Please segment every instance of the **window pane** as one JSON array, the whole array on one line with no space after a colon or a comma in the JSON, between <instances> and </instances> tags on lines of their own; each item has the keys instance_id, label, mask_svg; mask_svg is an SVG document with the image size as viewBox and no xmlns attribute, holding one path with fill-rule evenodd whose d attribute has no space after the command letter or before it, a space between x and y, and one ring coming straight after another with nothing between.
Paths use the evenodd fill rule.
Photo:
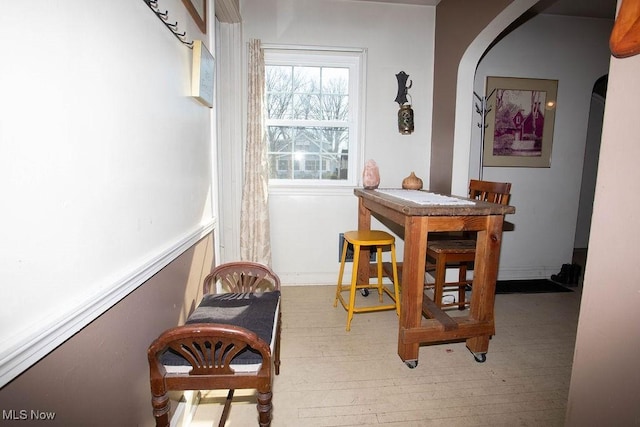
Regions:
<instances>
[{"instance_id":1,"label":"window pane","mask_svg":"<svg viewBox=\"0 0 640 427\"><path fill-rule=\"evenodd\" d=\"M348 156L345 149L345 154L324 154L322 162L322 179L339 180L344 180L348 179Z\"/></svg>"},{"instance_id":2,"label":"window pane","mask_svg":"<svg viewBox=\"0 0 640 427\"><path fill-rule=\"evenodd\" d=\"M328 94L337 94L344 95L348 94L349 68L336 68L324 67L322 70L322 92Z\"/></svg>"},{"instance_id":3,"label":"window pane","mask_svg":"<svg viewBox=\"0 0 640 427\"><path fill-rule=\"evenodd\" d=\"M316 94L320 91L320 67L294 67L293 82L293 92L297 93Z\"/></svg>"},{"instance_id":4,"label":"window pane","mask_svg":"<svg viewBox=\"0 0 640 427\"><path fill-rule=\"evenodd\" d=\"M269 179L293 179L292 162L292 157L290 153L285 154L269 154Z\"/></svg>"},{"instance_id":5,"label":"window pane","mask_svg":"<svg viewBox=\"0 0 640 427\"><path fill-rule=\"evenodd\" d=\"M330 153L337 153L348 152L349 136L348 128L321 128L322 136L323 151Z\"/></svg>"},{"instance_id":6,"label":"window pane","mask_svg":"<svg viewBox=\"0 0 640 427\"><path fill-rule=\"evenodd\" d=\"M291 117L291 107L292 77L293 69L289 66L270 66L265 68L266 94L266 112L267 118L276 119L285 119Z\"/></svg>"},{"instance_id":7,"label":"window pane","mask_svg":"<svg viewBox=\"0 0 640 427\"><path fill-rule=\"evenodd\" d=\"M294 179L320 179L320 174L319 170L320 166L320 157L315 154L311 154L297 153L295 157L296 157L296 167L294 173Z\"/></svg>"},{"instance_id":8,"label":"window pane","mask_svg":"<svg viewBox=\"0 0 640 427\"><path fill-rule=\"evenodd\" d=\"M322 120L322 114L320 106L320 96L317 94L293 94L293 111L292 118L300 120Z\"/></svg>"},{"instance_id":9,"label":"window pane","mask_svg":"<svg viewBox=\"0 0 640 427\"><path fill-rule=\"evenodd\" d=\"M293 140L292 133L293 129L289 127L279 126L267 126L268 151L273 152L292 152L293 150L292 144Z\"/></svg>"},{"instance_id":10,"label":"window pane","mask_svg":"<svg viewBox=\"0 0 640 427\"><path fill-rule=\"evenodd\" d=\"M335 120L344 121L348 120L348 96L338 95L324 95L322 99L323 105L324 120Z\"/></svg>"}]
</instances>

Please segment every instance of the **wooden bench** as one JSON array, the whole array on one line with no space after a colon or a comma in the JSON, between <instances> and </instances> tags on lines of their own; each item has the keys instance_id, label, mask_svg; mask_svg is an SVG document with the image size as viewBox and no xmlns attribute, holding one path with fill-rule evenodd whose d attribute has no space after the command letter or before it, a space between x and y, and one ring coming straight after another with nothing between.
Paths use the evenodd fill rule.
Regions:
<instances>
[{"instance_id":1,"label":"wooden bench","mask_svg":"<svg viewBox=\"0 0 640 427\"><path fill-rule=\"evenodd\" d=\"M280 279L272 270L261 264L246 262L234 262L218 266L203 281L203 299L184 324L165 331L148 347L148 355L153 411L157 427L169 427L170 401L167 392L174 390L205 390L228 389L229 393L219 425L223 427L228 416L234 389L256 389L259 426L269 426L271 421L273 372L279 375L281 322L280 299Z\"/></svg>"}]
</instances>

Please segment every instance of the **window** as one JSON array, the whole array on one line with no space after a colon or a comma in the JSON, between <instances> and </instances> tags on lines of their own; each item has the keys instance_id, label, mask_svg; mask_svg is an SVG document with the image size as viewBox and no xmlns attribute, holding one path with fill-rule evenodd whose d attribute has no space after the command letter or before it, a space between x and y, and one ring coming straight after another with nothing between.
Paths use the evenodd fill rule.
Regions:
<instances>
[{"instance_id":1,"label":"window","mask_svg":"<svg viewBox=\"0 0 640 427\"><path fill-rule=\"evenodd\" d=\"M265 49L265 115L268 149L269 177L270 185L357 185L357 175L359 136L359 115L362 81L361 75L364 52L360 51L339 52L324 50L315 51L303 50Z\"/></svg>"}]
</instances>

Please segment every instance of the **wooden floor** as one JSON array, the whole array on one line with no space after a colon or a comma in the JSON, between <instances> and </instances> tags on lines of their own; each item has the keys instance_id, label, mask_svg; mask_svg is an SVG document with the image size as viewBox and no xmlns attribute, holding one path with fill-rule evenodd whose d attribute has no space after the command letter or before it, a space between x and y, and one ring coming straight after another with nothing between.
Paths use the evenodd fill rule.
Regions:
<instances>
[{"instance_id":1,"label":"wooden floor","mask_svg":"<svg viewBox=\"0 0 640 427\"><path fill-rule=\"evenodd\" d=\"M492 339L485 363L477 363L462 342L420 347L419 366L410 370L397 356L397 315L392 311L356 314L350 332L346 332L346 311L340 306L333 308L334 286L284 286L283 291L282 365L280 375L275 378L272 426L438 426L560 426L564 423L580 298L579 288L569 293L496 295L496 334ZM244 427L258 424L254 392L237 390L227 425ZM217 426L224 392L204 392L191 426Z\"/></svg>"}]
</instances>

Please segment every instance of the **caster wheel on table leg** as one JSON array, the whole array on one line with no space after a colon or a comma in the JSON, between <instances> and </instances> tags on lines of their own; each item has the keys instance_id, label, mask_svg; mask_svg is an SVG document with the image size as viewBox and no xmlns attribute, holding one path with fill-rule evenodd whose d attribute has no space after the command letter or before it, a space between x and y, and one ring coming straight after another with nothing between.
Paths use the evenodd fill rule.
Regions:
<instances>
[{"instance_id":1,"label":"caster wheel on table leg","mask_svg":"<svg viewBox=\"0 0 640 427\"><path fill-rule=\"evenodd\" d=\"M476 362L480 363L484 363L486 360L486 354L484 353L480 353L482 354L473 354L476 361Z\"/></svg>"},{"instance_id":2,"label":"caster wheel on table leg","mask_svg":"<svg viewBox=\"0 0 640 427\"><path fill-rule=\"evenodd\" d=\"M367 289L361 289L361 295L365 297L367 297L369 294L369 290Z\"/></svg>"},{"instance_id":3,"label":"caster wheel on table leg","mask_svg":"<svg viewBox=\"0 0 640 427\"><path fill-rule=\"evenodd\" d=\"M407 361L405 362L406 366L410 368L410 369L414 369L418 365L418 361L417 360L413 360L411 361Z\"/></svg>"}]
</instances>

